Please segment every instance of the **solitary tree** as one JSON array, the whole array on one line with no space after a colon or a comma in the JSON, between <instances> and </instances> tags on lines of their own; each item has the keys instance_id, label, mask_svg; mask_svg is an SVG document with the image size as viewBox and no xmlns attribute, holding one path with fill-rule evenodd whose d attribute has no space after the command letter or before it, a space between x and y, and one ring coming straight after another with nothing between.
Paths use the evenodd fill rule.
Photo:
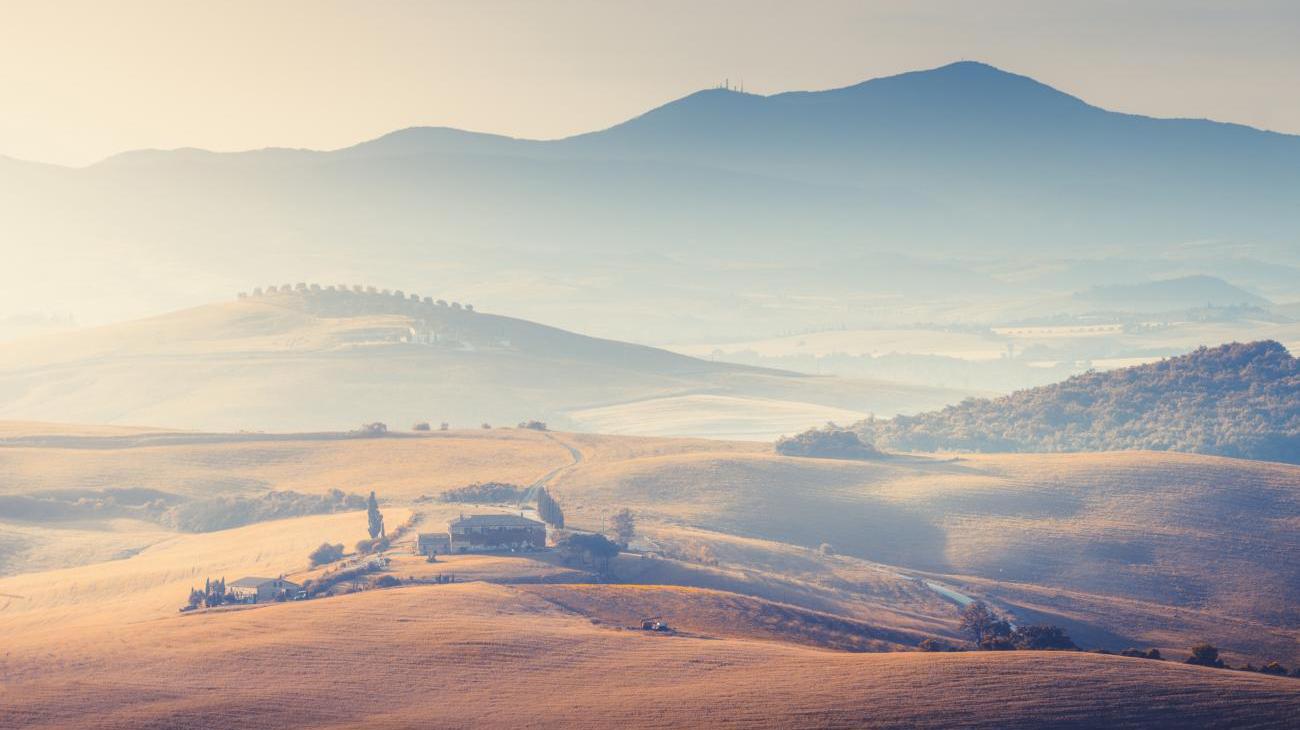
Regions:
<instances>
[{"instance_id":1,"label":"solitary tree","mask_svg":"<svg viewBox=\"0 0 1300 730\"><path fill-rule=\"evenodd\" d=\"M626 549L635 535L635 520L630 510L624 507L610 519L610 527L614 534L615 541L623 548Z\"/></svg>"},{"instance_id":2,"label":"solitary tree","mask_svg":"<svg viewBox=\"0 0 1300 730\"><path fill-rule=\"evenodd\" d=\"M1191 648L1191 655L1185 661L1185 663L1203 666L1219 668L1224 668L1225 664L1219 656L1219 649L1208 643L1203 643Z\"/></svg>"},{"instance_id":3,"label":"solitary tree","mask_svg":"<svg viewBox=\"0 0 1300 730\"><path fill-rule=\"evenodd\" d=\"M561 540L558 545L562 551L571 554L581 554L596 565L599 571L604 573L608 572L610 559L617 556L619 552L619 546L601 534L595 533L572 533Z\"/></svg>"},{"instance_id":4,"label":"solitary tree","mask_svg":"<svg viewBox=\"0 0 1300 730\"><path fill-rule=\"evenodd\" d=\"M981 601L975 601L966 605L961 612L960 630L971 637L972 641L978 644L985 636L996 617L986 604Z\"/></svg>"},{"instance_id":5,"label":"solitary tree","mask_svg":"<svg viewBox=\"0 0 1300 730\"><path fill-rule=\"evenodd\" d=\"M383 516L379 509L375 492L371 491L367 502L368 524L368 531L371 539L375 539L385 534Z\"/></svg>"}]
</instances>

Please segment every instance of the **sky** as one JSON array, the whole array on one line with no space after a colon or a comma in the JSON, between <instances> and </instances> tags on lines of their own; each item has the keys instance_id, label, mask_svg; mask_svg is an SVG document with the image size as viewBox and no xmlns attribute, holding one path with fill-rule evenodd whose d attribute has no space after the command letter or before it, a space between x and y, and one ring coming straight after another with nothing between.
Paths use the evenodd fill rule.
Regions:
<instances>
[{"instance_id":1,"label":"sky","mask_svg":"<svg viewBox=\"0 0 1300 730\"><path fill-rule=\"evenodd\" d=\"M671 100L730 79L757 93L844 86L874 77L975 59L1026 75L1109 109L1158 116L1204 117L1300 135L1300 3L1286 1L1125 1L803 2L553 1L340 2L331 0L254 2L0 0L0 155L79 167L129 149L195 147L225 151L275 146L333 149L410 126L439 125L525 137L554 138L609 126Z\"/></svg>"}]
</instances>

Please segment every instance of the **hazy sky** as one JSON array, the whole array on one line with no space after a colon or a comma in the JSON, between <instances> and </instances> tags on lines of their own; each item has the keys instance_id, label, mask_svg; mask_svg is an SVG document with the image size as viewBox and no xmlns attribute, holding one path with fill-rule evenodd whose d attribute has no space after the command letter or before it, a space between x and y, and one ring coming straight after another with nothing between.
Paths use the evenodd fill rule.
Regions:
<instances>
[{"instance_id":1,"label":"hazy sky","mask_svg":"<svg viewBox=\"0 0 1300 730\"><path fill-rule=\"evenodd\" d=\"M953 2L540 2L362 2L114 1L0 0L0 155L80 165L129 148L194 146L226 150L272 146L336 148L412 125L444 125L530 137L552 137L601 128L728 77L759 93L846 85L872 77L969 58L1034 77L1107 108L1154 115L1207 117L1300 134L1300 3L1291 0L1244 2L1152 1L1031 2L1014 0Z\"/></svg>"}]
</instances>

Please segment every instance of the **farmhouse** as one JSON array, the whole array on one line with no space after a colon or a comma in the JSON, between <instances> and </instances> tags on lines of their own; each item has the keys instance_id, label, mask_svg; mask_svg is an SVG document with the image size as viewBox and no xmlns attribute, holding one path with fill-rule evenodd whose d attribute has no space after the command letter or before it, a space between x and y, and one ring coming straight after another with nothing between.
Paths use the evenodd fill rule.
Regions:
<instances>
[{"instance_id":1,"label":"farmhouse","mask_svg":"<svg viewBox=\"0 0 1300 730\"><path fill-rule=\"evenodd\" d=\"M544 547L546 543L546 527L544 523L517 515L494 515L462 516L449 524L450 547L452 552L467 552L534 549Z\"/></svg>"},{"instance_id":2,"label":"farmhouse","mask_svg":"<svg viewBox=\"0 0 1300 730\"><path fill-rule=\"evenodd\" d=\"M278 594L283 593L289 597L301 590L301 586L292 582L279 578L253 577L249 576L235 581L227 586L228 592L241 601L249 603L256 603L274 600Z\"/></svg>"},{"instance_id":3,"label":"farmhouse","mask_svg":"<svg viewBox=\"0 0 1300 730\"><path fill-rule=\"evenodd\" d=\"M450 552L450 535L446 532L440 532L436 533L418 533L416 543L416 553L427 557Z\"/></svg>"}]
</instances>

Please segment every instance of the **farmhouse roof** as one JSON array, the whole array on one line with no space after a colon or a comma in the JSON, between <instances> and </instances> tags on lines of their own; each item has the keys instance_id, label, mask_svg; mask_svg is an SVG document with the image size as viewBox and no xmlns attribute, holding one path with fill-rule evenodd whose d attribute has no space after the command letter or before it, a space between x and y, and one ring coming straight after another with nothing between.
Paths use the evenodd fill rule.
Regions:
<instances>
[{"instance_id":1,"label":"farmhouse roof","mask_svg":"<svg viewBox=\"0 0 1300 730\"><path fill-rule=\"evenodd\" d=\"M242 587L255 588L261 585L279 580L287 584L296 585L284 580L275 578L257 577L250 576L242 578L230 583L228 587Z\"/></svg>"},{"instance_id":2,"label":"farmhouse roof","mask_svg":"<svg viewBox=\"0 0 1300 730\"><path fill-rule=\"evenodd\" d=\"M534 527L543 526L544 523L517 515L509 514L485 514L464 516L451 521L450 526L455 527Z\"/></svg>"}]
</instances>

